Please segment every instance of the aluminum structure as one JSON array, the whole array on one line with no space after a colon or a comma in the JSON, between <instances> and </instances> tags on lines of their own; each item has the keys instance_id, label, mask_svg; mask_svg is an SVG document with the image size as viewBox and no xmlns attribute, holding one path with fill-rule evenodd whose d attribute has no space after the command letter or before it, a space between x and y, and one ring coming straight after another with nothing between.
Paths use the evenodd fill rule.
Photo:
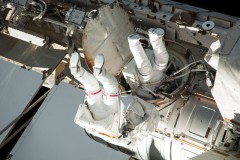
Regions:
<instances>
[{"instance_id":1,"label":"aluminum structure","mask_svg":"<svg viewBox=\"0 0 240 160\"><path fill-rule=\"evenodd\" d=\"M10 61L24 68L41 73L44 86L53 87L50 93L8 157L10 159L27 159L27 152L34 160L39 153L50 153L51 157L40 157L45 160L49 158L56 159L63 158L67 159L69 154L76 160L86 155L78 155L81 149L76 147L84 136L80 135L83 127L89 137L114 149L126 153L130 159L153 160L157 159L174 160L198 160L207 159L232 160L239 159L240 144L239 69L239 56L240 18L234 17L168 0L79 0L62 2L49 0L5 0L0 2L0 41L1 61ZM12 73L8 70L2 69L0 73L7 77ZM4 124L16 128L24 128L15 124ZM70 132L75 132L71 138L66 136ZM2 91L9 93L11 86ZM64 146L75 146L70 150ZM85 89L85 94L81 91L77 88ZM35 150L33 146L40 147ZM0 145L6 144L7 140Z\"/></svg>"}]
</instances>

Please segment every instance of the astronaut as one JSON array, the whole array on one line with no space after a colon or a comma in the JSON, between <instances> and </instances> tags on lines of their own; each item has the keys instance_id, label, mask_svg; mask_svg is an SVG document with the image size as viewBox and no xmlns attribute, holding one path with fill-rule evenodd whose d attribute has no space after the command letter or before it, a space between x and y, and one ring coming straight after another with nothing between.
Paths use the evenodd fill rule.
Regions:
<instances>
[{"instance_id":1,"label":"astronaut","mask_svg":"<svg viewBox=\"0 0 240 160\"><path fill-rule=\"evenodd\" d=\"M117 80L102 67L104 63L104 59L103 55L97 55L95 59L95 65L93 69L94 73L94 75L90 73L83 68L80 63L80 57L79 53L75 52L71 55L70 62L70 68L71 72L75 79L76 79L80 82L81 82L84 87L85 91L86 101L88 104L89 108L92 113L94 119L96 120L100 120L105 118L110 114L112 114L117 113L118 105L118 92L119 92L118 88L118 84Z\"/></svg>"},{"instance_id":2,"label":"astronaut","mask_svg":"<svg viewBox=\"0 0 240 160\"><path fill-rule=\"evenodd\" d=\"M76 52L72 54L70 61L70 69L73 76L83 85L85 90L86 100L89 111L85 110L80 107L80 111L78 111L83 113L77 114L77 123L84 128L93 128L94 126L100 130L102 130L116 133L116 127L110 127L110 122L117 124L118 133L125 135L129 128L133 129L139 124L153 116L156 112L155 108L153 105L146 102L135 96L127 95L119 96L119 85L116 78L112 75L106 71L107 70L103 67L104 63L104 57L102 54L98 54L95 58L93 70L93 74L88 72L81 66L80 61L80 54ZM87 116L90 110L92 117Z\"/></svg>"},{"instance_id":3,"label":"astronaut","mask_svg":"<svg viewBox=\"0 0 240 160\"><path fill-rule=\"evenodd\" d=\"M138 132L146 133L149 129L154 130L155 122L152 121L159 115L154 105L147 102L136 96L128 95L120 95L118 80L112 75L105 70L104 66L104 57L101 53L95 57L93 70L93 74L89 73L80 65L80 54L76 52L71 55L70 62L70 69L73 76L84 86L86 98L87 106L82 106L78 112L75 121L76 123L84 128L97 128L102 131L107 131L113 133L120 133L124 135L131 129L137 131L137 126L141 126ZM149 36L150 42L153 48L154 55L154 59L149 60L140 43L140 36L136 34L130 35L128 38L129 46L134 58L141 82L152 90L164 77L164 72L168 64L169 58L164 42L163 43L164 30L160 28L154 29L153 28L149 30ZM146 130L142 130L144 124ZM113 124L117 124L117 128Z\"/></svg>"},{"instance_id":4,"label":"astronaut","mask_svg":"<svg viewBox=\"0 0 240 160\"><path fill-rule=\"evenodd\" d=\"M142 83L154 83L163 79L164 75L164 73L163 73L167 67L168 62L169 60L169 56L164 43L163 38L165 33L163 29L159 28L153 29L155 28L148 29L149 39L153 49L154 54L154 58L152 62L146 54L141 44L140 39L141 41L141 36L137 34L133 34L128 36L129 47L133 55L140 77L139 77Z\"/></svg>"},{"instance_id":5,"label":"astronaut","mask_svg":"<svg viewBox=\"0 0 240 160\"><path fill-rule=\"evenodd\" d=\"M149 40L152 46L153 50L153 55L149 54L147 55L143 48L141 43L140 40L142 39L140 35L139 34L135 34L129 35L128 39L129 47L133 55L137 70L136 69L136 74L138 78L137 82L141 82L136 86L131 86L134 87L138 87L132 89L136 90L137 95L145 99L152 99L152 95L149 95L149 90L152 94L156 87L158 87L164 81L165 73L169 60L169 55L165 46L163 39L165 33L163 29L159 28L152 28L148 30Z\"/></svg>"}]
</instances>

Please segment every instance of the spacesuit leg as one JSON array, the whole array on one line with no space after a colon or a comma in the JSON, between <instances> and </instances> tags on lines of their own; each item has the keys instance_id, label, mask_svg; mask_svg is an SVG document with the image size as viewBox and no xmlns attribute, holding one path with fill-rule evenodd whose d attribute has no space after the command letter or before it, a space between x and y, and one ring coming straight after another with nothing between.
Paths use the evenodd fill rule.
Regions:
<instances>
[{"instance_id":1,"label":"spacesuit leg","mask_svg":"<svg viewBox=\"0 0 240 160\"><path fill-rule=\"evenodd\" d=\"M105 68L103 67L104 63L104 56L101 54L100 54L95 57L95 61L94 62L95 64L93 68L94 68L94 75L98 81L102 84L104 92L103 95L103 100L106 105L110 107L107 109L109 109L111 113L116 113L118 112L119 100L119 93L118 95L119 90L119 86L117 80L114 76L107 72Z\"/></svg>"},{"instance_id":2,"label":"spacesuit leg","mask_svg":"<svg viewBox=\"0 0 240 160\"><path fill-rule=\"evenodd\" d=\"M133 55L134 59L136 63L136 65L141 76L145 76L145 77L151 74L152 70L152 66L150 61L147 56L140 42L141 37L137 34L133 34L128 37L128 41L130 49Z\"/></svg>"},{"instance_id":3,"label":"spacesuit leg","mask_svg":"<svg viewBox=\"0 0 240 160\"><path fill-rule=\"evenodd\" d=\"M159 86L162 82L165 76L165 71L167 67L169 59L169 56L165 46L164 41L163 43L164 30L160 28L155 29L151 28L148 32L149 32L149 39L151 44L153 48L154 55L154 59L153 60L151 55L148 57L143 48L140 41L141 37L137 34L133 34L128 37L129 47L133 55L138 71L139 72L138 77L143 87L142 88L138 88L137 87L136 92L138 96L148 98L152 98L152 95L149 94L149 90L154 91L155 88ZM148 59L151 58L151 60Z\"/></svg>"},{"instance_id":4,"label":"spacesuit leg","mask_svg":"<svg viewBox=\"0 0 240 160\"><path fill-rule=\"evenodd\" d=\"M153 48L154 54L154 62L158 70L165 70L167 66L169 60L169 56L165 46L165 44L163 40L163 37L165 33L163 29L159 28L153 29L155 28L152 28L148 30L149 35L149 39L151 44Z\"/></svg>"},{"instance_id":5,"label":"spacesuit leg","mask_svg":"<svg viewBox=\"0 0 240 160\"><path fill-rule=\"evenodd\" d=\"M97 80L92 74L88 72L82 67L81 68L80 59L80 55L76 52L72 54L70 61L70 68L71 72L75 79L76 79L80 82L81 82L84 87L85 91L86 99L88 103L88 106L92 113L95 120L98 120L103 119L108 116L108 111L107 113L106 108L103 103L102 96L102 92L99 84Z\"/></svg>"}]
</instances>

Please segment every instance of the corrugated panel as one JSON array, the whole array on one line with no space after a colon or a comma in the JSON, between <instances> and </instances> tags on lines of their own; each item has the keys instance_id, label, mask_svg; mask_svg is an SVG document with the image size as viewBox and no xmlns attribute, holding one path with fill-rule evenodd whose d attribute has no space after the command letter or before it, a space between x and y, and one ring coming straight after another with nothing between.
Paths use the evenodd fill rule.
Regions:
<instances>
[{"instance_id":1,"label":"corrugated panel","mask_svg":"<svg viewBox=\"0 0 240 160\"><path fill-rule=\"evenodd\" d=\"M11 160L24 160L28 159L35 160L65 160L69 159L74 160L97 160L95 159L103 160L122 159L127 159L127 156L121 153L111 149L90 139L85 133L84 130L74 123L74 118L78 108L79 104L83 101L84 95L84 91L65 83L60 83L59 86L54 86L45 100L31 122L14 148L11 152L12 156L13 155Z\"/></svg>"},{"instance_id":2,"label":"corrugated panel","mask_svg":"<svg viewBox=\"0 0 240 160\"><path fill-rule=\"evenodd\" d=\"M190 132L198 135L202 137L206 137L207 132L212 120L214 116L216 111L210 108L203 106L199 106L201 107L198 107L196 112L194 116L193 117L189 130Z\"/></svg>"}]
</instances>

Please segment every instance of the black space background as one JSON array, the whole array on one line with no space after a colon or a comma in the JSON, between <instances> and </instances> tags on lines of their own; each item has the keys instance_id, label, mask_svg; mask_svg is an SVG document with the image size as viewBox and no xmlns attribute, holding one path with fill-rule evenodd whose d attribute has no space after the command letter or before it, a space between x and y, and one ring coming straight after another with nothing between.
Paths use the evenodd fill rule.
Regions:
<instances>
[{"instance_id":1,"label":"black space background","mask_svg":"<svg viewBox=\"0 0 240 160\"><path fill-rule=\"evenodd\" d=\"M201 8L202 8L218 12L233 16L240 17L240 1L238 0L173 0L175 1L188 4L194 6Z\"/></svg>"}]
</instances>

